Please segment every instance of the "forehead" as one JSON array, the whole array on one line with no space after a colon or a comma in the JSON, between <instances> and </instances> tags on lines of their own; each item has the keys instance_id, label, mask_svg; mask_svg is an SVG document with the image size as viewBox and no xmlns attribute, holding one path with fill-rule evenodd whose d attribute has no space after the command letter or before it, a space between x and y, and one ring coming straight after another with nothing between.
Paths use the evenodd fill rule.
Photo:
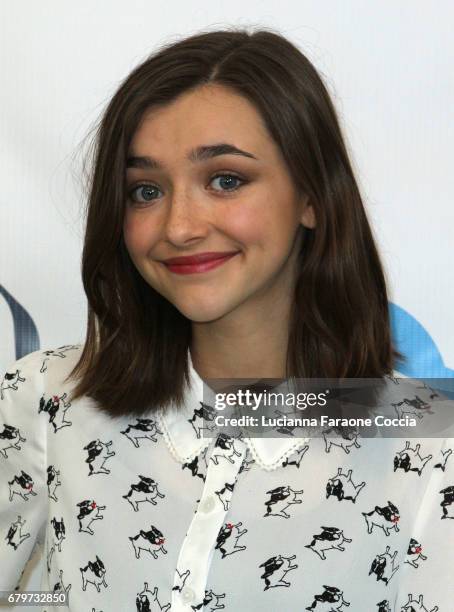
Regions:
<instances>
[{"instance_id":1,"label":"forehead","mask_svg":"<svg viewBox=\"0 0 454 612\"><path fill-rule=\"evenodd\" d=\"M253 104L243 96L226 87L217 85L204 85L194 90L181 94L177 99L166 105L152 108L144 114L131 141L130 152L137 156L155 150L162 155L166 150L173 151L177 148L186 149L200 143L234 142L236 146L249 150L254 149L261 152L274 145L260 114Z\"/></svg>"}]
</instances>

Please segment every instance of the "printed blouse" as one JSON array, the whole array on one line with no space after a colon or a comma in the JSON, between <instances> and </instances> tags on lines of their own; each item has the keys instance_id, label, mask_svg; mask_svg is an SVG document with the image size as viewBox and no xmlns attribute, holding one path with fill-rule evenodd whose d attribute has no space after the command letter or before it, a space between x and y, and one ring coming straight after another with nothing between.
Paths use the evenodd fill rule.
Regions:
<instances>
[{"instance_id":1,"label":"printed blouse","mask_svg":"<svg viewBox=\"0 0 454 612\"><path fill-rule=\"evenodd\" d=\"M0 591L18 589L23 571L37 541L42 538L42 590L68 594L68 607L42 604L41 611L68 610L72 612L191 611L260 612L454 612L454 437L416 439L351 437L265 438L203 437L202 382L190 361L191 380L182 405L144 418L130 417L108 418L88 396L71 402L72 384L63 382L80 356L82 345L68 345L52 350L38 350L13 363L1 382L0 419ZM427 387L401 400L412 410L431 400Z\"/></svg>"}]
</instances>

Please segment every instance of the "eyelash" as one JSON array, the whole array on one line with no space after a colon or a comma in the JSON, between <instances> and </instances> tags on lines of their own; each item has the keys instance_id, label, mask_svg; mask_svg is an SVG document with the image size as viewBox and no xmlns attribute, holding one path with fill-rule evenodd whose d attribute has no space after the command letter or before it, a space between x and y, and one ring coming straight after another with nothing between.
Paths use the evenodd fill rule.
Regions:
<instances>
[{"instance_id":1,"label":"eyelash","mask_svg":"<svg viewBox=\"0 0 454 612\"><path fill-rule=\"evenodd\" d=\"M232 177L236 179L241 183L237 187L228 189L215 190L218 192L222 192L229 193L236 191L249 182L249 181L234 173L230 172L218 173L211 177L210 183L217 178ZM131 188L128 192L128 196L131 201L135 204L141 205L145 205L153 202L157 198L144 202L135 202L132 197L132 194L136 191L141 188L147 187L158 188L152 183L141 183Z\"/></svg>"}]
</instances>

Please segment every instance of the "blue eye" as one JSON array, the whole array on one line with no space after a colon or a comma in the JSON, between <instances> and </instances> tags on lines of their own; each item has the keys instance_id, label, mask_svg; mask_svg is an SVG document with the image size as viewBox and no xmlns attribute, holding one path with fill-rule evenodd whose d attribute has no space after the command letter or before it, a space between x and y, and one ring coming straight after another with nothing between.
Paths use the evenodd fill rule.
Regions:
<instances>
[{"instance_id":1,"label":"blue eye","mask_svg":"<svg viewBox=\"0 0 454 612\"><path fill-rule=\"evenodd\" d=\"M246 182L246 181L242 179L237 175L233 174L225 173L227 174L218 174L213 177L211 182L217 179L221 179L220 183L222 187L227 187L220 190L222 191L233 191L240 187L240 186ZM240 182L240 185L235 185L236 180Z\"/></svg>"},{"instance_id":2,"label":"blue eye","mask_svg":"<svg viewBox=\"0 0 454 612\"><path fill-rule=\"evenodd\" d=\"M149 184L141 184L143 185L138 185L129 191L129 196L134 202L143 203L149 202L155 199L152 192L159 191L158 188L153 185ZM144 200L137 199L137 197L134 197L135 192L139 192Z\"/></svg>"}]
</instances>

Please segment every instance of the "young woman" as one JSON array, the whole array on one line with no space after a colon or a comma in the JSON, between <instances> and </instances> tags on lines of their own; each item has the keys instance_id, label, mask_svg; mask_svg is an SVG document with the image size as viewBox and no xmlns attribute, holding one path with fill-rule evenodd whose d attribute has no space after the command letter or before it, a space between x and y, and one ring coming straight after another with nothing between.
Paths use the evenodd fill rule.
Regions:
<instances>
[{"instance_id":1,"label":"young woman","mask_svg":"<svg viewBox=\"0 0 454 612\"><path fill-rule=\"evenodd\" d=\"M108 106L97 129L81 272L88 301L88 329L85 343L31 353L13 364L3 380L0 418L4 426L0 447L0 589L13 590L41 532L44 536L42 589L68 595L70 611L190 610L360 612L427 610L447 612L454 607L454 520L454 507L453 439L338 438L331 442L321 437L240 438L203 436L214 409L204 401L202 381L209 379L315 378L344 377L385 379L397 388L399 380L391 378L398 356L391 343L385 278L333 105L317 70L295 46L275 31L225 30L198 34L161 48L127 76ZM405 389L400 402L415 402Z\"/></svg>"}]
</instances>

